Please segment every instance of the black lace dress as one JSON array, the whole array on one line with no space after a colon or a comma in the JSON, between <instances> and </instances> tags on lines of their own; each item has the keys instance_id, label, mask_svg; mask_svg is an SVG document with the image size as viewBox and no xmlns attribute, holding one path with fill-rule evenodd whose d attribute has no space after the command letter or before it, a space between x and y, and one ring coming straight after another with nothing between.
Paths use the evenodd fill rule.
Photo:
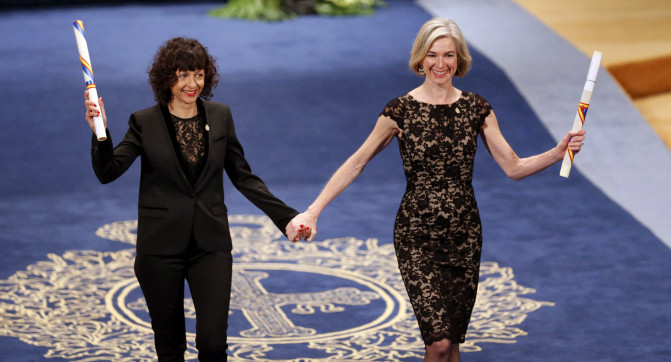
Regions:
<instances>
[{"instance_id":1,"label":"black lace dress","mask_svg":"<svg viewBox=\"0 0 671 362\"><path fill-rule=\"evenodd\" d=\"M445 337L455 343L464 343L477 291L482 241L480 218L472 186L473 164L477 146L477 137L491 108L485 99L475 93L463 92L461 96L455 103L447 105L436 105L420 102L408 94L390 101L382 113L397 122L403 133L399 143L407 185L395 222L394 241L400 271L412 304L424 342L428 345Z\"/></svg>"}]
</instances>

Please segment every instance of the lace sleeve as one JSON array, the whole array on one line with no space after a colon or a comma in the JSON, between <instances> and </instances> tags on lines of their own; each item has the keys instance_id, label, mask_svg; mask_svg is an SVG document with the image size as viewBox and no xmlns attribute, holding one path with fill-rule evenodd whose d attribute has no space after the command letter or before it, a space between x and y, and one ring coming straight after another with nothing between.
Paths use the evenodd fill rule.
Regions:
<instances>
[{"instance_id":1,"label":"lace sleeve","mask_svg":"<svg viewBox=\"0 0 671 362\"><path fill-rule=\"evenodd\" d=\"M395 98L388 103L383 110L379 116L386 116L390 118L400 125L403 123L404 109L402 102L400 98Z\"/></svg>"},{"instance_id":2,"label":"lace sleeve","mask_svg":"<svg viewBox=\"0 0 671 362\"><path fill-rule=\"evenodd\" d=\"M474 94L474 101L473 108L477 115L477 128L481 128L484 124L486 117L492 112L492 108L490 104L485 100L485 98L477 94Z\"/></svg>"}]
</instances>

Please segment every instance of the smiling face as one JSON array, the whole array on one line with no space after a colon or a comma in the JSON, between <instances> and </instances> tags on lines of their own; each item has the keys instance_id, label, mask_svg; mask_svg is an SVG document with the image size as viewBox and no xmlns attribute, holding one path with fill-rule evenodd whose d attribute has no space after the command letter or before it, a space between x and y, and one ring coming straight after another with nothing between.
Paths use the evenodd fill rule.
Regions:
<instances>
[{"instance_id":1,"label":"smiling face","mask_svg":"<svg viewBox=\"0 0 671 362\"><path fill-rule=\"evenodd\" d=\"M200 94L205 84L205 71L201 69L193 71L177 70L176 74L177 80L171 89L172 93L172 99L170 103L173 107L177 107L187 105L194 105Z\"/></svg>"},{"instance_id":2,"label":"smiling face","mask_svg":"<svg viewBox=\"0 0 671 362\"><path fill-rule=\"evenodd\" d=\"M421 63L426 76L426 80L434 83L440 85L450 82L453 76L457 71L458 63L458 59L456 47L454 40L450 37L443 37L434 41Z\"/></svg>"}]
</instances>

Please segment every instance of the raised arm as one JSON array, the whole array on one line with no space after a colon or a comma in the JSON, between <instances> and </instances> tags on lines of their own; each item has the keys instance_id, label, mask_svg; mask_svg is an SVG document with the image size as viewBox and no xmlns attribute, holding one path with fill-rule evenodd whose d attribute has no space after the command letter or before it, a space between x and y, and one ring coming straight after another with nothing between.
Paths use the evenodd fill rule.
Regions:
<instances>
[{"instance_id":1,"label":"raised arm","mask_svg":"<svg viewBox=\"0 0 671 362\"><path fill-rule=\"evenodd\" d=\"M575 153L579 152L583 144L585 131L584 130L568 132L564 137L555 147L543 153L520 159L507 142L500 131L496 117L493 110L487 117L482 128L481 136L484 143L489 152L508 177L517 181L529 176L537 173L562 160L568 147Z\"/></svg>"},{"instance_id":2,"label":"raised arm","mask_svg":"<svg viewBox=\"0 0 671 362\"><path fill-rule=\"evenodd\" d=\"M369 161L386 147L395 136L402 136L401 130L398 126L395 121L386 116L380 116L373 130L360 148L345 161L331 177L324 188L319 195L306 211L295 218L291 221L290 225L295 228L299 229L303 226L310 229L303 234L309 242L313 240L317 232L316 222L323 209L337 196L349 186L361 173ZM295 241L300 240L300 233L294 240Z\"/></svg>"},{"instance_id":3,"label":"raised arm","mask_svg":"<svg viewBox=\"0 0 671 362\"><path fill-rule=\"evenodd\" d=\"M129 128L123 140L114 148L111 136L107 127L107 121L104 104L102 98L99 98L99 102L100 110L95 106L94 102L88 100L88 91L85 91L85 103L86 109L85 118L90 127L93 131L91 145L92 167L99 181L104 184L114 181L123 174L140 154L141 137L137 125L132 115L129 120ZM95 127L92 117L96 115L102 115L107 136L106 140L100 142L95 133Z\"/></svg>"}]
</instances>

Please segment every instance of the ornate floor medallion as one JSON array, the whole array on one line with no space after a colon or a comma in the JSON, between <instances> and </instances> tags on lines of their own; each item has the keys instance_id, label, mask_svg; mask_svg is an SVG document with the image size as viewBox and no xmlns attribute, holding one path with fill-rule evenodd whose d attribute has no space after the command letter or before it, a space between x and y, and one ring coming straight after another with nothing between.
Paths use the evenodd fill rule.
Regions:
<instances>
[{"instance_id":1,"label":"ornate floor medallion","mask_svg":"<svg viewBox=\"0 0 671 362\"><path fill-rule=\"evenodd\" d=\"M393 248L389 243L380 245L376 239L361 240L350 237L311 242L289 243L266 216L248 215L229 215L234 247L234 270L229 321L229 354L232 361L263 360L302 361L309 360L365 360L392 361L415 360L423 355L424 348L412 310L399 274ZM62 255L48 254L48 260L38 262L0 282L0 335L20 338L23 342L49 348L46 357L58 357L76 361L153 361L155 357L152 334L146 306L133 272L134 247L116 252L69 251ZM527 333L517 327L528 314L541 307L554 304L521 297L536 291L516 284L512 270L491 262L484 262L481 267L479 292L465 345L460 346L463 352L479 351L483 343L511 343ZM96 236L135 245L136 220L106 224L97 230ZM194 346L195 314L191 301L187 295L185 306L189 332L187 358L195 361L197 354Z\"/></svg>"}]
</instances>

